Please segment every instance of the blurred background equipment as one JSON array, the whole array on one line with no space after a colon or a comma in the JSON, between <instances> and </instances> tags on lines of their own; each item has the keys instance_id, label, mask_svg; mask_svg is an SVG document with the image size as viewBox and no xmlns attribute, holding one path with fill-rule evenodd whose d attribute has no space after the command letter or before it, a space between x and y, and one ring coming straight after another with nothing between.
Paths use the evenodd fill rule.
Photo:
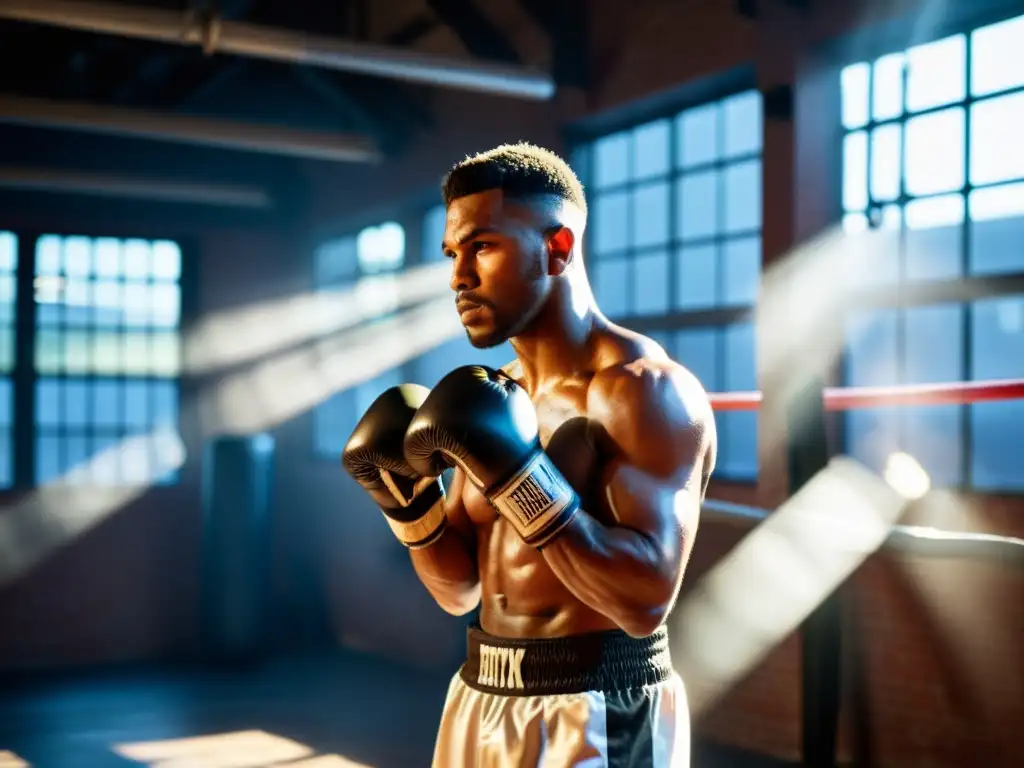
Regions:
<instances>
[{"instance_id":1,"label":"blurred background equipment","mask_svg":"<svg viewBox=\"0 0 1024 768\"><path fill-rule=\"evenodd\" d=\"M264 643L270 632L269 593L270 576L266 567L272 548L272 511L274 442L267 434L257 434L250 437L218 437L205 446L203 493L203 628L205 653L213 660L228 664L258 661L265 651Z\"/></svg>"},{"instance_id":2,"label":"blurred background equipment","mask_svg":"<svg viewBox=\"0 0 1024 768\"><path fill-rule=\"evenodd\" d=\"M446 221L437 183L453 162L506 141L529 140L564 153L585 185L591 214L584 253L600 306L613 320L654 338L712 391L721 451L682 594L670 619L674 660L690 687L697 766L1016 766L1024 764L1024 656L1024 397L1024 15L1010 0L896 3L775 0L686 3L561 0L218 0L0 0L0 169L0 766L414 766L428 763L447 682L463 655L466 620L444 615L425 592L373 504L340 470L340 451L359 416L383 389L410 380L430 387L457 365L509 363L511 348L471 349L457 320L440 245Z\"/></svg>"}]
</instances>

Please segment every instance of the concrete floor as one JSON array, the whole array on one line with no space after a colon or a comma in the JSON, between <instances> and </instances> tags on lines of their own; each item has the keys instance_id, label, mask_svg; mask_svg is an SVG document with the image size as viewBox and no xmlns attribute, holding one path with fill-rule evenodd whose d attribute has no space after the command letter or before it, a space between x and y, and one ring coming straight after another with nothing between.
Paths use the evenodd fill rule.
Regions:
<instances>
[{"instance_id":1,"label":"concrete floor","mask_svg":"<svg viewBox=\"0 0 1024 768\"><path fill-rule=\"evenodd\" d=\"M131 668L0 679L0 768L12 768L23 764L3 754L6 750L35 768L102 768L161 764L161 768L248 768L277 765L308 768L416 768L428 765L448 678L353 654L338 654L326 657L272 661L255 668L231 670L194 667ZM710 745L697 745L695 768L778 766L782 764L754 756L735 754Z\"/></svg>"}]
</instances>

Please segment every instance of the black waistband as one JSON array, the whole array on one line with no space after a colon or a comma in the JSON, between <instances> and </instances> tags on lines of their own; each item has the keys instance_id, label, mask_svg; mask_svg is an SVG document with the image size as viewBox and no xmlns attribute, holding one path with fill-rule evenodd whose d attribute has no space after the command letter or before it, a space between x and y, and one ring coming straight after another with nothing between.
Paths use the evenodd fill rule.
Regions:
<instances>
[{"instance_id":1,"label":"black waistband","mask_svg":"<svg viewBox=\"0 0 1024 768\"><path fill-rule=\"evenodd\" d=\"M598 632L561 638L530 640L501 638L489 635L475 625L468 630L468 655L460 673L464 682L475 690L506 695L551 695L592 691L628 690L664 682L672 673L667 632L663 626L647 638L634 638L621 631Z\"/></svg>"}]
</instances>

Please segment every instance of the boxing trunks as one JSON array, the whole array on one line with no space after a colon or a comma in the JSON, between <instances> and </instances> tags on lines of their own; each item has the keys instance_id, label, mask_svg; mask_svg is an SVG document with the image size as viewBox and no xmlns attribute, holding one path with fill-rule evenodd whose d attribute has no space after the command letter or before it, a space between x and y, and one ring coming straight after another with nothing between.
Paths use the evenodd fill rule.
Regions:
<instances>
[{"instance_id":1,"label":"boxing trunks","mask_svg":"<svg viewBox=\"0 0 1024 768\"><path fill-rule=\"evenodd\" d=\"M650 637L639 639L614 631L543 640L514 640L490 636L474 625L468 632L468 658L449 686L434 755L433 768L570 768L688 768L690 755L690 723L684 684L671 667L667 634L663 627Z\"/></svg>"}]
</instances>

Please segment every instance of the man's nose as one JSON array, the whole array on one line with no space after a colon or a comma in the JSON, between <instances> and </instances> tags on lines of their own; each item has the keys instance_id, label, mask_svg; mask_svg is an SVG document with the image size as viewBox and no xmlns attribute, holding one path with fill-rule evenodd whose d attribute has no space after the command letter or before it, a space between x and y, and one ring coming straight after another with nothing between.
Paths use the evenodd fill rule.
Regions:
<instances>
[{"instance_id":1,"label":"man's nose","mask_svg":"<svg viewBox=\"0 0 1024 768\"><path fill-rule=\"evenodd\" d=\"M457 292L474 289L480 285L472 263L472 259L464 256L457 256L453 258L452 271L450 282L450 286L453 291Z\"/></svg>"}]
</instances>

